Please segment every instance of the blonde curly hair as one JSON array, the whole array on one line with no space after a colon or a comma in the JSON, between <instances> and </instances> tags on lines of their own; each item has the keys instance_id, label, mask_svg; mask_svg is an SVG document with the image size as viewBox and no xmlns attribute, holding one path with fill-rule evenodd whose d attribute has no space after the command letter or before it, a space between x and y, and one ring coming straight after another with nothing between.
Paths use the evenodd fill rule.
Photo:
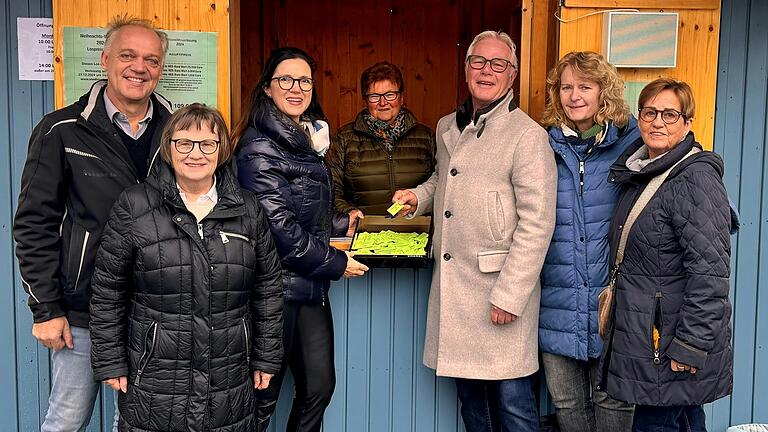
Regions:
<instances>
[{"instance_id":1,"label":"blonde curly hair","mask_svg":"<svg viewBox=\"0 0 768 432\"><path fill-rule=\"evenodd\" d=\"M598 84L600 89L599 100L600 107L594 117L595 123L605 125L610 121L620 128L627 124L629 116L629 107L624 98L624 82L615 67L606 61L602 55L589 51L571 52L562 57L556 66L549 71L546 82L547 102L543 113L541 122L544 127L560 127L564 124L577 131L576 125L566 116L560 100L560 87L562 73L566 66L570 66L575 74L584 79Z\"/></svg>"}]
</instances>

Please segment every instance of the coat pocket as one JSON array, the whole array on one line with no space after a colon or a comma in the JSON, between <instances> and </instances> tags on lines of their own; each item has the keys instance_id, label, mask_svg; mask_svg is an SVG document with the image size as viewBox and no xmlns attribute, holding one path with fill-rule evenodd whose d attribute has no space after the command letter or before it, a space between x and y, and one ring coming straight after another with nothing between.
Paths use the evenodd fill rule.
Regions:
<instances>
[{"instance_id":1,"label":"coat pocket","mask_svg":"<svg viewBox=\"0 0 768 432\"><path fill-rule=\"evenodd\" d=\"M65 294L72 294L76 292L81 284L85 282L84 271L84 265L89 245L88 245L91 235L88 231L76 224L73 224L70 236L69 246L67 255L66 276Z\"/></svg>"},{"instance_id":2,"label":"coat pocket","mask_svg":"<svg viewBox=\"0 0 768 432\"><path fill-rule=\"evenodd\" d=\"M503 240L505 233L505 219L501 197L497 191L488 191L486 198L486 208L489 227L493 240L498 241Z\"/></svg>"},{"instance_id":3,"label":"coat pocket","mask_svg":"<svg viewBox=\"0 0 768 432\"><path fill-rule=\"evenodd\" d=\"M219 234L223 244L229 243L231 238L238 239L250 243L251 239L244 235L227 231L219 230Z\"/></svg>"},{"instance_id":4,"label":"coat pocket","mask_svg":"<svg viewBox=\"0 0 768 432\"><path fill-rule=\"evenodd\" d=\"M653 354L653 362L655 366L661 364L660 354L661 342L661 338L663 327L662 298L663 297L661 292L656 292L654 296L653 309L651 324L650 339L651 350Z\"/></svg>"},{"instance_id":5,"label":"coat pocket","mask_svg":"<svg viewBox=\"0 0 768 432\"><path fill-rule=\"evenodd\" d=\"M493 250L489 251L481 251L477 253L479 271L483 273L488 273L499 272L503 267L509 254L509 250Z\"/></svg>"},{"instance_id":6,"label":"coat pocket","mask_svg":"<svg viewBox=\"0 0 768 432\"><path fill-rule=\"evenodd\" d=\"M140 384L142 375L153 356L157 341L158 321L153 321L148 328L144 337L143 351L138 363L137 372L134 383L138 387Z\"/></svg>"}]
</instances>

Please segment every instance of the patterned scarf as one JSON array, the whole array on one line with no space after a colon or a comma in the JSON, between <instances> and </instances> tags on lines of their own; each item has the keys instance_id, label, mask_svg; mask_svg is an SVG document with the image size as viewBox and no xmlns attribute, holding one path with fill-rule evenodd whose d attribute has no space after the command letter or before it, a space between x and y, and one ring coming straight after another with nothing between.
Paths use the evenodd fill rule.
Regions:
<instances>
[{"instance_id":1,"label":"patterned scarf","mask_svg":"<svg viewBox=\"0 0 768 432\"><path fill-rule=\"evenodd\" d=\"M393 124L374 118L367 110L363 112L363 120L370 131L380 140L387 150L388 152L392 152L397 141L403 134L405 130L405 110L401 109L394 121Z\"/></svg>"}]
</instances>

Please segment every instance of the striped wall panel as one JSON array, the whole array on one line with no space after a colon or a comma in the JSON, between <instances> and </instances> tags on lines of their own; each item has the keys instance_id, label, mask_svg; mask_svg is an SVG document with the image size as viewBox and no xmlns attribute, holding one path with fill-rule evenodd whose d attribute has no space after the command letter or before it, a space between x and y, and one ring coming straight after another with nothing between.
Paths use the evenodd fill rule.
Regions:
<instances>
[{"instance_id":1,"label":"striped wall panel","mask_svg":"<svg viewBox=\"0 0 768 432\"><path fill-rule=\"evenodd\" d=\"M732 246L732 285L731 296L734 307L734 387L732 396L716 402L710 407L709 420L714 431L724 430L726 426L753 422L768 423L768 371L765 367L768 363L768 264L768 156L766 149L768 107L768 2L761 0L728 0L723 2L719 57L714 150L723 156L725 164L725 183L730 195L741 213L741 229Z\"/></svg>"}]
</instances>

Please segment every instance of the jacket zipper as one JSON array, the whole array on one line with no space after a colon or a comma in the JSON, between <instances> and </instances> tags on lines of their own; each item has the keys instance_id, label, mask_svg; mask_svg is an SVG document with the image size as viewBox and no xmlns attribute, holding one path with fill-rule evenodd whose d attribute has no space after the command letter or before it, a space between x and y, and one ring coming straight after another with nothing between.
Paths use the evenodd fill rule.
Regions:
<instances>
[{"instance_id":1,"label":"jacket zipper","mask_svg":"<svg viewBox=\"0 0 768 432\"><path fill-rule=\"evenodd\" d=\"M651 345L653 348L654 356L653 363L658 366L661 362L660 357L660 352L659 348L661 344L662 321L663 319L661 312L661 304L662 292L656 292L655 297L653 317L651 324ZM654 331L658 332L659 336L657 340L654 335ZM656 322L658 320L659 324L657 329Z\"/></svg>"},{"instance_id":2,"label":"jacket zipper","mask_svg":"<svg viewBox=\"0 0 768 432\"><path fill-rule=\"evenodd\" d=\"M246 366L246 370L250 372L250 347L248 331L248 326L245 317L243 317L242 320L243 325L244 329L245 341L246 363L247 362Z\"/></svg>"},{"instance_id":3,"label":"jacket zipper","mask_svg":"<svg viewBox=\"0 0 768 432\"><path fill-rule=\"evenodd\" d=\"M144 352L141 357L139 361L139 369L138 369L134 384L137 386L140 386L141 376L144 370L148 364L154 351L156 341L157 325L157 321L153 321L148 330L145 337ZM147 348L150 338L151 334L151 345Z\"/></svg>"},{"instance_id":4,"label":"jacket zipper","mask_svg":"<svg viewBox=\"0 0 768 432\"><path fill-rule=\"evenodd\" d=\"M93 158L99 160L101 160L101 158L95 155L68 147L65 147L64 149L66 153L70 153L76 155L84 157Z\"/></svg>"},{"instance_id":5,"label":"jacket zipper","mask_svg":"<svg viewBox=\"0 0 768 432\"><path fill-rule=\"evenodd\" d=\"M205 238L204 237L203 229L203 225L200 223L197 224L198 232L198 233L201 239Z\"/></svg>"},{"instance_id":6,"label":"jacket zipper","mask_svg":"<svg viewBox=\"0 0 768 432\"><path fill-rule=\"evenodd\" d=\"M249 243L251 239L243 235L235 233L230 232L226 232L220 229L219 234L220 236L223 244L229 243L229 237L232 237L240 239Z\"/></svg>"},{"instance_id":7,"label":"jacket zipper","mask_svg":"<svg viewBox=\"0 0 768 432\"><path fill-rule=\"evenodd\" d=\"M87 244L90 234L87 230L85 232L83 244L81 251L80 258L76 280L74 285L73 290L76 290L78 285L81 273L87 246Z\"/></svg>"},{"instance_id":8,"label":"jacket zipper","mask_svg":"<svg viewBox=\"0 0 768 432\"><path fill-rule=\"evenodd\" d=\"M579 195L583 195L584 189L584 185L585 165L585 161L583 160L579 160L579 187L580 185Z\"/></svg>"}]
</instances>

